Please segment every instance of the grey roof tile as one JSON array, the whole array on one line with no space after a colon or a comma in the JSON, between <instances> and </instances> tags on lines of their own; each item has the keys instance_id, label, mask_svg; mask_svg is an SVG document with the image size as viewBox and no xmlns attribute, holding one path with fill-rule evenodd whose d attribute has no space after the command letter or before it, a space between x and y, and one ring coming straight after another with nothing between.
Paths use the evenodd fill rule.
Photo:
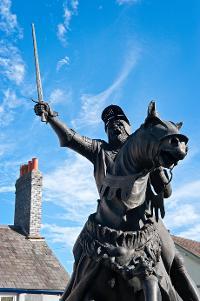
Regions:
<instances>
[{"instance_id":1,"label":"grey roof tile","mask_svg":"<svg viewBox=\"0 0 200 301\"><path fill-rule=\"evenodd\" d=\"M64 290L69 279L68 275L46 243L45 240L31 240L26 238L25 236L12 226L4 226L0 228L0 272L1 270L0 288L11 288L30 289L53 290Z\"/></svg>"}]
</instances>

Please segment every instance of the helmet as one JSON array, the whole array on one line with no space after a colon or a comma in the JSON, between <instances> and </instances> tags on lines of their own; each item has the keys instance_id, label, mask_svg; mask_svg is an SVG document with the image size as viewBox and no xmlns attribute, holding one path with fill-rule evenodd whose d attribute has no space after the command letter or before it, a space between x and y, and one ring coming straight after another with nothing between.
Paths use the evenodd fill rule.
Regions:
<instances>
[{"instance_id":1,"label":"helmet","mask_svg":"<svg viewBox=\"0 0 200 301\"><path fill-rule=\"evenodd\" d=\"M105 130L106 130L108 123L112 120L124 120L130 127L130 123L128 119L123 111L119 106L115 105L112 104L105 108L102 113L101 118L104 121L105 125Z\"/></svg>"}]
</instances>

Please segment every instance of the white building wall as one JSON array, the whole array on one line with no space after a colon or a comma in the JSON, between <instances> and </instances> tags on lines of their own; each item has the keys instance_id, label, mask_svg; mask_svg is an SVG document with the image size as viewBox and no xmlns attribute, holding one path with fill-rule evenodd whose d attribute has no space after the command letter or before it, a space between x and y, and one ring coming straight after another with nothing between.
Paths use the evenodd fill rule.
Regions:
<instances>
[{"instance_id":1,"label":"white building wall","mask_svg":"<svg viewBox=\"0 0 200 301\"><path fill-rule=\"evenodd\" d=\"M13 293L0 293L0 299L1 301L1 297L13 297L13 301L18 301L17 298L17 294Z\"/></svg>"},{"instance_id":2,"label":"white building wall","mask_svg":"<svg viewBox=\"0 0 200 301\"><path fill-rule=\"evenodd\" d=\"M200 289L200 257L196 256L191 253L187 251L183 248L176 244L176 247L180 253L184 260L185 266L188 272L193 280L196 284L199 289Z\"/></svg>"},{"instance_id":3,"label":"white building wall","mask_svg":"<svg viewBox=\"0 0 200 301\"><path fill-rule=\"evenodd\" d=\"M60 300L60 297L62 296L48 295L49 296L45 295L43 297L43 301L56 301Z\"/></svg>"},{"instance_id":4,"label":"white building wall","mask_svg":"<svg viewBox=\"0 0 200 301\"><path fill-rule=\"evenodd\" d=\"M59 300L61 296L59 295L49 295L39 294L41 295L37 294L20 294L17 301L59 301Z\"/></svg>"}]
</instances>

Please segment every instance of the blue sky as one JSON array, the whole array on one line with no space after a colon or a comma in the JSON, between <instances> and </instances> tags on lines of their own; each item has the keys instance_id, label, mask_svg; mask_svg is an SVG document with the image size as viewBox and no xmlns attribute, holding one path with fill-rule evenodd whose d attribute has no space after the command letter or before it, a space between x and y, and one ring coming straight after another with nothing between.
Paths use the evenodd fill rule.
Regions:
<instances>
[{"instance_id":1,"label":"blue sky","mask_svg":"<svg viewBox=\"0 0 200 301\"><path fill-rule=\"evenodd\" d=\"M29 98L37 98L35 79L31 30L31 23L35 22L44 94L44 99L50 102L55 110L59 112L59 117L78 132L89 137L106 139L103 124L100 119L102 108L112 103L119 104L127 114L134 130L143 122L149 101L153 99L157 101L157 107L161 117L167 120L184 121L182 132L189 136L189 153L186 159L175 168L173 179L173 196L166 203L166 212L165 223L172 233L200 241L200 207L199 203L200 193L200 133L199 108L200 94L199 90L200 50L200 25L199 20L200 4L198 0L187 1L173 0L166 1L150 0L58 0L30 1L16 0L1 0L0 5L0 162L0 224L13 224L15 182L19 174L19 166L34 157L39 158L40 170L44 175L42 233L68 271L71 272L73 260L71 250L75 239L89 214L95 210L97 193L92 175L92 167L89 162L71 151L60 147L57 138L49 126L40 122L33 112L33 104Z\"/></svg>"}]
</instances>

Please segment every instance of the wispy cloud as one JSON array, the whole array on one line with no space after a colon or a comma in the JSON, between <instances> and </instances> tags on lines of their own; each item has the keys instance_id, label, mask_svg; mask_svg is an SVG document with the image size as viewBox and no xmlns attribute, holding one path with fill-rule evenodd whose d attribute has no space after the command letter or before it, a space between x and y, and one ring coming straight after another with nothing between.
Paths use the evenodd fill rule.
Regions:
<instances>
[{"instance_id":1,"label":"wispy cloud","mask_svg":"<svg viewBox=\"0 0 200 301\"><path fill-rule=\"evenodd\" d=\"M188 229L179 233L179 236L184 237L190 239L197 240L195 241L200 241L200 223L197 223Z\"/></svg>"},{"instance_id":2,"label":"wispy cloud","mask_svg":"<svg viewBox=\"0 0 200 301\"><path fill-rule=\"evenodd\" d=\"M6 41L0 41L0 73L4 76L9 80L12 81L18 85L21 84L24 78L25 72L25 64L23 60L17 47L14 46L5 42Z\"/></svg>"},{"instance_id":3,"label":"wispy cloud","mask_svg":"<svg viewBox=\"0 0 200 301\"><path fill-rule=\"evenodd\" d=\"M3 101L3 105L9 108L9 109L13 109L21 105L22 103L21 99L20 99L17 97L15 92L10 89L5 89L7 90L3 91L4 97Z\"/></svg>"},{"instance_id":4,"label":"wispy cloud","mask_svg":"<svg viewBox=\"0 0 200 301\"><path fill-rule=\"evenodd\" d=\"M11 7L12 3L11 0L0 0L0 31L5 34L0 41L0 72L3 77L4 82L6 79L18 85L22 83L25 73L25 64L23 60L19 50L15 45L17 40L22 37L22 29L19 25L17 20L17 16L11 12ZM12 40L8 39L12 33Z\"/></svg>"},{"instance_id":5,"label":"wispy cloud","mask_svg":"<svg viewBox=\"0 0 200 301\"><path fill-rule=\"evenodd\" d=\"M14 185L12 186L0 186L0 193L14 192L15 190L15 186Z\"/></svg>"},{"instance_id":6,"label":"wispy cloud","mask_svg":"<svg viewBox=\"0 0 200 301\"><path fill-rule=\"evenodd\" d=\"M22 103L22 101L17 97L15 92L13 90L9 89L3 91L3 99L0 105L0 126L2 127L6 126L12 122L14 117L14 109L21 105Z\"/></svg>"},{"instance_id":7,"label":"wispy cloud","mask_svg":"<svg viewBox=\"0 0 200 301\"><path fill-rule=\"evenodd\" d=\"M200 216L196 210L195 206L194 206L190 204L179 204L173 211L169 212L167 212L166 216L165 221L167 225L170 229L179 228L180 228L187 225L188 226L195 223L197 221L198 221ZM187 219L186 217L187 215Z\"/></svg>"},{"instance_id":8,"label":"wispy cloud","mask_svg":"<svg viewBox=\"0 0 200 301\"><path fill-rule=\"evenodd\" d=\"M179 188L174 191L173 195L173 199L185 199L196 198L200 199L200 181L198 178L197 180L189 182L185 184Z\"/></svg>"},{"instance_id":9,"label":"wispy cloud","mask_svg":"<svg viewBox=\"0 0 200 301\"><path fill-rule=\"evenodd\" d=\"M58 243L65 246L66 247L72 248L76 240L76 239L81 231L81 227L62 227L55 224L43 224L42 227L43 232L45 233L45 237L51 241L53 243Z\"/></svg>"},{"instance_id":10,"label":"wispy cloud","mask_svg":"<svg viewBox=\"0 0 200 301\"><path fill-rule=\"evenodd\" d=\"M72 97L72 93L70 89L67 91L63 90L59 88L57 88L53 90L50 95L49 100L50 105L52 105L59 104L64 103L62 104L71 102Z\"/></svg>"},{"instance_id":11,"label":"wispy cloud","mask_svg":"<svg viewBox=\"0 0 200 301\"><path fill-rule=\"evenodd\" d=\"M125 58L125 60L121 72L112 84L112 85L102 92L96 95L83 94L81 98L82 105L81 106L81 111L77 119L72 121L73 125L77 128L88 126L96 126L100 121L100 114L103 109L108 102L111 101L111 95L112 97L112 103L115 98L120 88L135 66L138 60L139 56L138 50L131 50Z\"/></svg>"},{"instance_id":12,"label":"wispy cloud","mask_svg":"<svg viewBox=\"0 0 200 301\"><path fill-rule=\"evenodd\" d=\"M1 0L0 3L0 30L4 32L8 35L12 34L13 33L17 34L20 39L22 36L22 30L19 25L17 20L17 16L11 12L11 0Z\"/></svg>"},{"instance_id":13,"label":"wispy cloud","mask_svg":"<svg viewBox=\"0 0 200 301\"><path fill-rule=\"evenodd\" d=\"M63 66L68 65L69 65L70 61L68 56L65 56L64 58L58 61L56 69L58 72Z\"/></svg>"},{"instance_id":14,"label":"wispy cloud","mask_svg":"<svg viewBox=\"0 0 200 301\"><path fill-rule=\"evenodd\" d=\"M135 4L139 2L141 0L116 0L116 3L120 5L127 4Z\"/></svg>"},{"instance_id":15,"label":"wispy cloud","mask_svg":"<svg viewBox=\"0 0 200 301\"><path fill-rule=\"evenodd\" d=\"M79 1L77 0L65 0L64 4L63 5L64 13L63 18L63 22L58 24L57 29L57 33L58 39L64 44L62 45L66 45L67 40L66 35L67 33L70 29L70 23L73 16L77 14L78 7Z\"/></svg>"},{"instance_id":16,"label":"wispy cloud","mask_svg":"<svg viewBox=\"0 0 200 301\"><path fill-rule=\"evenodd\" d=\"M73 221L79 224L83 224L89 213L96 209L98 194L94 182L92 175L92 165L84 158L77 154L73 155L71 157L55 169L55 170L48 174L44 175L44 200L55 203L56 205L60 206L64 209L63 213L63 217L67 220Z\"/></svg>"},{"instance_id":17,"label":"wispy cloud","mask_svg":"<svg viewBox=\"0 0 200 301\"><path fill-rule=\"evenodd\" d=\"M62 102L64 98L64 91L58 88L56 89L55 89L51 92L50 97L50 103L52 104L56 104Z\"/></svg>"},{"instance_id":18,"label":"wispy cloud","mask_svg":"<svg viewBox=\"0 0 200 301\"><path fill-rule=\"evenodd\" d=\"M4 142L3 144L1 141L0 146L0 156L2 156L13 146L11 144L7 143ZM1 117L1 111L0 113L0 119Z\"/></svg>"},{"instance_id":19,"label":"wispy cloud","mask_svg":"<svg viewBox=\"0 0 200 301\"><path fill-rule=\"evenodd\" d=\"M175 234L192 239L200 238L199 233L195 233L191 230L197 226L200 218L200 206L199 202L200 194L200 180L197 180L186 183L180 187L174 190L172 197L168 200L166 200L166 216L164 220L167 226L171 231L173 233L177 233ZM190 237L189 235L190 232Z\"/></svg>"}]
</instances>

